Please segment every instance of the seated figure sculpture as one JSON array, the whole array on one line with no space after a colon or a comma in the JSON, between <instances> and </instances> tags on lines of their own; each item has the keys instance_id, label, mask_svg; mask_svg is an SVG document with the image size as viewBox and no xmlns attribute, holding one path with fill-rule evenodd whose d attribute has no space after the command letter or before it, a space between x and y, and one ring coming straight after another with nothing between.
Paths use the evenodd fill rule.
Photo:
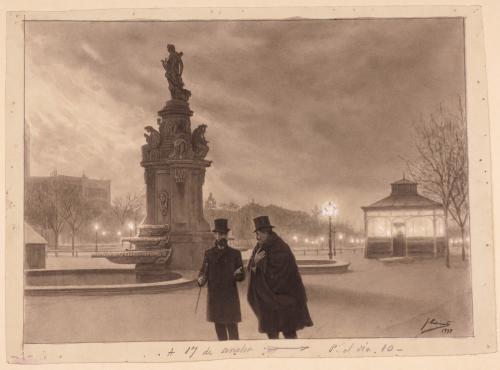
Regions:
<instances>
[{"instance_id":1,"label":"seated figure sculpture","mask_svg":"<svg viewBox=\"0 0 500 370\"><path fill-rule=\"evenodd\" d=\"M195 159L204 159L209 151L208 142L205 138L205 134L207 126L206 124L201 124L193 131L192 136L192 146Z\"/></svg>"}]
</instances>

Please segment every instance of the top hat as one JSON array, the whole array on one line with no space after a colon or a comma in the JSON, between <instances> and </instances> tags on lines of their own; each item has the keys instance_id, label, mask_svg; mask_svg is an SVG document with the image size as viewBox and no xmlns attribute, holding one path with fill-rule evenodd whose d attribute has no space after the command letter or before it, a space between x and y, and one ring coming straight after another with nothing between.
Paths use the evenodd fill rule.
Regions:
<instances>
[{"instance_id":1,"label":"top hat","mask_svg":"<svg viewBox=\"0 0 500 370\"><path fill-rule=\"evenodd\" d=\"M226 219L215 219L214 222L214 228L211 232L227 233L231 230L227 227L228 220Z\"/></svg>"},{"instance_id":2,"label":"top hat","mask_svg":"<svg viewBox=\"0 0 500 370\"><path fill-rule=\"evenodd\" d=\"M271 224L268 216L260 216L256 218L254 218L255 229L254 232L258 231L264 228L266 228L271 229L275 227L272 225Z\"/></svg>"}]
</instances>

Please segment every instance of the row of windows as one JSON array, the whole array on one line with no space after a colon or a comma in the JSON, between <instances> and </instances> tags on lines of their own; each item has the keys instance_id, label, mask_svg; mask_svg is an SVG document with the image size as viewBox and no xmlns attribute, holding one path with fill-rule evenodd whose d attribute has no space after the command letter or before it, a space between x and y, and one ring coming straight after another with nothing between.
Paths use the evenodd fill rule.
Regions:
<instances>
[{"instance_id":1,"label":"row of windows","mask_svg":"<svg viewBox=\"0 0 500 370\"><path fill-rule=\"evenodd\" d=\"M86 188L85 191L85 195L89 197L93 197L104 198L108 197L109 193L104 189L98 188Z\"/></svg>"},{"instance_id":2,"label":"row of windows","mask_svg":"<svg viewBox=\"0 0 500 370\"><path fill-rule=\"evenodd\" d=\"M367 237L389 237L394 236L398 233L401 232L409 237L434 237L434 225L432 217L415 217L417 218L405 219L371 218L367 220ZM444 236L444 219L438 216L435 221L436 225L436 237Z\"/></svg>"}]
</instances>

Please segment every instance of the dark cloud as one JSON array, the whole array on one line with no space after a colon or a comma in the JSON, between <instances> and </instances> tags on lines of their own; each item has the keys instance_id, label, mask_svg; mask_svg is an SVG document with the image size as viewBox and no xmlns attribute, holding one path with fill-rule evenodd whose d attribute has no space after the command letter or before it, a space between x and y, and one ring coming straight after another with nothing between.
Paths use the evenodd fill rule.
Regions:
<instances>
[{"instance_id":1,"label":"dark cloud","mask_svg":"<svg viewBox=\"0 0 500 370\"><path fill-rule=\"evenodd\" d=\"M168 89L160 59L165 57L166 43L174 43L184 54L186 86L192 90L193 126L203 122L209 125L207 136L211 144L209 156L214 162L207 174L206 193L210 191L221 201L246 201L250 199L306 210L331 198L338 202L344 215L352 220L360 220L360 207L387 194L388 183L401 176L404 166L400 157L413 155L410 138L412 122L435 108L439 103L464 94L463 30L461 19L435 19L330 20L191 22L27 22L27 116L32 128L32 169L37 174L45 174L57 166L60 172L111 178L114 194L143 187L142 170L139 166L143 127L154 122L156 114L168 98Z\"/></svg>"}]
</instances>

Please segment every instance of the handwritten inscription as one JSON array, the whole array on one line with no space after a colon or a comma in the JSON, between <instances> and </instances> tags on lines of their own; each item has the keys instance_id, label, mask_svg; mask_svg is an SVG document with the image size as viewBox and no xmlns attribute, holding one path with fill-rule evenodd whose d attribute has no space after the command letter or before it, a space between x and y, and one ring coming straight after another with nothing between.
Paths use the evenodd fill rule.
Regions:
<instances>
[{"instance_id":1,"label":"handwritten inscription","mask_svg":"<svg viewBox=\"0 0 500 370\"><path fill-rule=\"evenodd\" d=\"M348 353L369 354L378 354L376 353L385 354L394 354L403 350L391 344L385 344L378 346L374 346L369 344L369 342L362 343L344 342L339 344L332 344L329 349L329 353L350 354Z\"/></svg>"},{"instance_id":2,"label":"handwritten inscription","mask_svg":"<svg viewBox=\"0 0 500 370\"><path fill-rule=\"evenodd\" d=\"M193 358L197 354L203 356L212 356L214 353L210 347L205 347L201 348L197 346L193 345L194 346L189 346L185 348L184 353L189 359ZM229 354L235 355L248 353L253 351L252 347L244 344L240 346L227 347L223 347L218 353L225 355Z\"/></svg>"},{"instance_id":3,"label":"handwritten inscription","mask_svg":"<svg viewBox=\"0 0 500 370\"><path fill-rule=\"evenodd\" d=\"M190 357L188 358L192 358L196 353L198 351L198 347L196 346L191 346L187 347L184 353Z\"/></svg>"},{"instance_id":4,"label":"handwritten inscription","mask_svg":"<svg viewBox=\"0 0 500 370\"><path fill-rule=\"evenodd\" d=\"M444 334L448 334L452 333L453 329L451 327L451 322L453 322L449 320L447 321L440 321L434 318L427 318L427 319L423 325L420 329L420 334L422 334L433 331L440 330L440 332Z\"/></svg>"},{"instance_id":5,"label":"handwritten inscription","mask_svg":"<svg viewBox=\"0 0 500 370\"><path fill-rule=\"evenodd\" d=\"M141 360L165 361L198 361L215 359L278 356L298 356L302 357L311 355L323 357L340 356L375 356L379 355L396 356L404 350L394 343L364 340L353 340L337 341L333 341L320 346L312 345L297 345L276 341L270 344L257 342L250 345L246 343L233 344L229 343L208 343L170 344L162 351L156 351L150 354L142 354ZM9 360L13 363L36 363L50 361L60 362L65 360L61 354L56 354L49 356L45 353L35 355L22 352L16 356L11 356Z\"/></svg>"},{"instance_id":6,"label":"handwritten inscription","mask_svg":"<svg viewBox=\"0 0 500 370\"><path fill-rule=\"evenodd\" d=\"M283 347L273 346L264 347L267 352L275 353L274 352L283 350L285 351L289 350L294 351L303 351L310 348L308 346L290 347Z\"/></svg>"},{"instance_id":7,"label":"handwritten inscription","mask_svg":"<svg viewBox=\"0 0 500 370\"><path fill-rule=\"evenodd\" d=\"M247 353L253 351L253 350L250 346L242 345L244 346L230 347L225 347L221 350L221 354L232 354L234 355L242 353Z\"/></svg>"}]
</instances>

